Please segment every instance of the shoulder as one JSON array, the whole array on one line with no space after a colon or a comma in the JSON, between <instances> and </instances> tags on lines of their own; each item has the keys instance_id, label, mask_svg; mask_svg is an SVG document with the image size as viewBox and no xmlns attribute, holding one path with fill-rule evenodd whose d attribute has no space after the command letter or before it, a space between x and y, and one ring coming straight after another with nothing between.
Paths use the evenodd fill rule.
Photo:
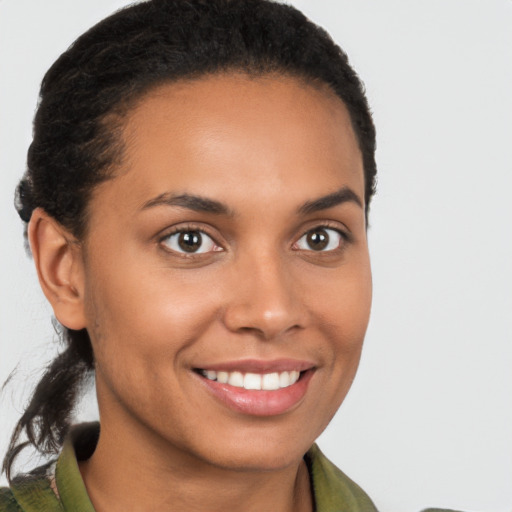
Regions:
<instances>
[{"instance_id":1,"label":"shoulder","mask_svg":"<svg viewBox=\"0 0 512 512\"><path fill-rule=\"evenodd\" d=\"M28 474L17 477L12 481L10 488L0 488L0 512L62 512L66 510L74 510L84 512L94 512L79 471L78 461L88 458L95 448L99 433L99 423L89 423L74 426L66 438L61 452L57 460L40 467Z\"/></svg>"},{"instance_id":2,"label":"shoulder","mask_svg":"<svg viewBox=\"0 0 512 512\"><path fill-rule=\"evenodd\" d=\"M43 511L51 512L62 511L60 503L51 487L50 481L45 474L39 473L18 477L12 481L11 488L0 488L0 512L30 512Z\"/></svg>"},{"instance_id":3,"label":"shoulder","mask_svg":"<svg viewBox=\"0 0 512 512\"><path fill-rule=\"evenodd\" d=\"M306 454L305 459L310 473L315 503L315 511L320 512L377 512L377 508L367 494L352 480L324 456L316 444ZM421 512L457 512L457 510L436 508L429 508Z\"/></svg>"},{"instance_id":4,"label":"shoulder","mask_svg":"<svg viewBox=\"0 0 512 512\"><path fill-rule=\"evenodd\" d=\"M329 512L333 511L342 512L378 512L370 497L353 481L331 462L325 456L315 443L307 453L305 457L310 473L315 503L317 512Z\"/></svg>"},{"instance_id":5,"label":"shoulder","mask_svg":"<svg viewBox=\"0 0 512 512\"><path fill-rule=\"evenodd\" d=\"M0 490L0 512L17 512L23 510L19 506L10 488L1 487Z\"/></svg>"},{"instance_id":6,"label":"shoulder","mask_svg":"<svg viewBox=\"0 0 512 512\"><path fill-rule=\"evenodd\" d=\"M78 467L78 460L88 457L95 447L99 431L99 424L92 423L74 426L66 439L58 459L39 467L28 474L18 476L13 479L9 488L5 487L0 488L0 512L61 512L67 510L94 511L87 495Z\"/></svg>"}]
</instances>

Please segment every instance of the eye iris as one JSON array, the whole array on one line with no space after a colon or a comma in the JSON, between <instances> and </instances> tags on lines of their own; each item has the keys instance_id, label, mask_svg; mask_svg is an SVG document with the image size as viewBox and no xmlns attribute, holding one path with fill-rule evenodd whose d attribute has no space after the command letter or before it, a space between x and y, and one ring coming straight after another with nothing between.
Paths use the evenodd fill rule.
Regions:
<instances>
[{"instance_id":1,"label":"eye iris","mask_svg":"<svg viewBox=\"0 0 512 512\"><path fill-rule=\"evenodd\" d=\"M202 242L202 237L199 231L188 231L180 233L178 240L178 244L181 249L186 252L194 252L198 250L201 246Z\"/></svg>"},{"instance_id":2,"label":"eye iris","mask_svg":"<svg viewBox=\"0 0 512 512\"><path fill-rule=\"evenodd\" d=\"M316 251L322 250L328 245L329 241L329 236L325 230L318 230L312 231L307 234L307 242L310 248Z\"/></svg>"}]
</instances>

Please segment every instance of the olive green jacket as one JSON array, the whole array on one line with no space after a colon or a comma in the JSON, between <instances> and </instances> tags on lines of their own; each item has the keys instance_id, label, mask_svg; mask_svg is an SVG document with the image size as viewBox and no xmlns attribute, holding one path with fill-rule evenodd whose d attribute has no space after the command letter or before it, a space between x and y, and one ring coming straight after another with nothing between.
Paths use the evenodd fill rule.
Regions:
<instances>
[{"instance_id":1,"label":"olive green jacket","mask_svg":"<svg viewBox=\"0 0 512 512\"><path fill-rule=\"evenodd\" d=\"M37 470L31 474L15 479L10 488L0 488L0 512L94 512L93 506L87 494L85 486L80 474L77 461L85 458L93 452L97 438L98 425L85 424L74 430L65 444L56 464L48 465ZM327 459L315 444L305 456L311 477L316 512L377 512L377 509L365 492Z\"/></svg>"}]
</instances>

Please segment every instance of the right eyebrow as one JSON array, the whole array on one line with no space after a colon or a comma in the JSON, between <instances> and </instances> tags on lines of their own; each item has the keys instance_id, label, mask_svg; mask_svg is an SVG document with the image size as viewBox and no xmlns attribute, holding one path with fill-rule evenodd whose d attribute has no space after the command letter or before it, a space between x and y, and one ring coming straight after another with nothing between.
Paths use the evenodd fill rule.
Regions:
<instances>
[{"instance_id":1,"label":"right eyebrow","mask_svg":"<svg viewBox=\"0 0 512 512\"><path fill-rule=\"evenodd\" d=\"M144 210L158 206L176 206L186 208L195 211L215 214L220 215L233 216L233 213L228 206L221 202L208 198L191 194L182 194L178 195L170 193L163 193L145 202L141 209Z\"/></svg>"}]
</instances>

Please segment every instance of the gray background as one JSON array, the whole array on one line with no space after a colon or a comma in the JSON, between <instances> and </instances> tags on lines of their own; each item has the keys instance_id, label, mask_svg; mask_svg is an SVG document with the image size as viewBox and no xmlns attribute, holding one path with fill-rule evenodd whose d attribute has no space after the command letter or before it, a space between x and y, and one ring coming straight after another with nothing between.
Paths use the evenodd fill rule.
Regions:
<instances>
[{"instance_id":1,"label":"gray background","mask_svg":"<svg viewBox=\"0 0 512 512\"><path fill-rule=\"evenodd\" d=\"M360 370L351 393L319 443L329 457L364 488L383 512L412 512L431 505L486 512L512 512L512 210L512 2L508 0L299 0L292 2L327 29L347 52L366 85L378 131L379 192L372 207L370 237L374 276L374 308ZM52 358L55 348L49 310L36 283L32 262L24 254L21 225L12 207L13 189L23 170L40 78L57 56L85 29L126 2L121 0L0 0L0 286L0 381L4 381L19 362L18 370L0 397L0 452L4 452L8 436L43 362ZM80 408L80 419L96 414L92 398Z\"/></svg>"}]
</instances>

